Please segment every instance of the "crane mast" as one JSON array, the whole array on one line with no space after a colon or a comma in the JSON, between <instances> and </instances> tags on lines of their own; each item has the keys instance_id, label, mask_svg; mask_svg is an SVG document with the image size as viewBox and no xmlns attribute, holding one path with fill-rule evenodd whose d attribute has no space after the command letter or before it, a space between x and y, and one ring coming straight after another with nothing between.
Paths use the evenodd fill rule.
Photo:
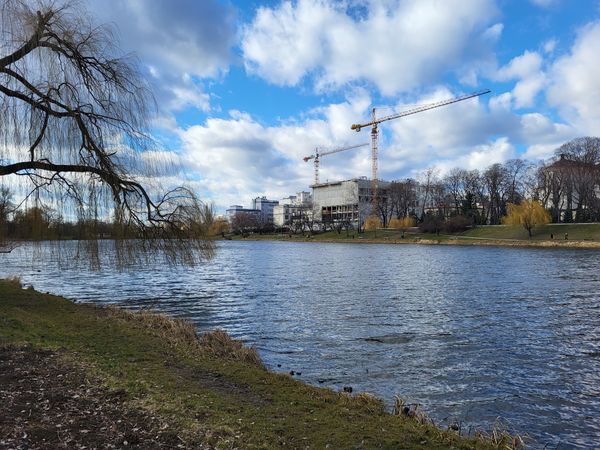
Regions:
<instances>
[{"instance_id":1,"label":"crane mast","mask_svg":"<svg viewBox=\"0 0 600 450\"><path fill-rule=\"evenodd\" d=\"M315 154L304 157L303 160L307 162L312 159L314 162L314 176L315 184L319 184L319 176L320 158L324 156L344 151L358 148L363 147L369 145L367 142L362 144L354 145L337 148L328 150L319 148L319 147L315 148Z\"/></svg>"},{"instance_id":2,"label":"crane mast","mask_svg":"<svg viewBox=\"0 0 600 450\"><path fill-rule=\"evenodd\" d=\"M376 107L371 110L371 121L363 124L353 124L350 129L360 132L362 128L371 126L371 143L372 175L371 188L373 205L377 204L378 178L378 124L388 121L426 111L480 96L492 92L488 89L440 101L423 105L401 112L378 118L376 116Z\"/></svg>"}]
</instances>

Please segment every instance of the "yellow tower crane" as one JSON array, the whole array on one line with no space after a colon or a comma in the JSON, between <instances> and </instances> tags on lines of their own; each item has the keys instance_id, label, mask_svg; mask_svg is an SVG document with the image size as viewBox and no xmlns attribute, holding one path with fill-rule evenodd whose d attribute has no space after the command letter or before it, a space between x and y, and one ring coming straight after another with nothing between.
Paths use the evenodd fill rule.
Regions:
<instances>
[{"instance_id":1,"label":"yellow tower crane","mask_svg":"<svg viewBox=\"0 0 600 450\"><path fill-rule=\"evenodd\" d=\"M315 154L307 156L302 159L306 162L312 159L314 162L314 175L315 185L319 183L319 174L320 158L324 156L344 151L358 148L370 145L367 142L362 144L348 146L332 149L327 149L315 148Z\"/></svg>"},{"instance_id":2,"label":"yellow tower crane","mask_svg":"<svg viewBox=\"0 0 600 450\"><path fill-rule=\"evenodd\" d=\"M378 124L399 118L455 103L486 94L492 92L488 89L481 91L472 93L420 106L401 112L377 118L376 115L376 108L373 108L371 114L371 121L363 124L353 124L350 129L360 132L362 128L371 126L371 142L372 174L372 199L374 206L377 201L378 180L377 176L378 168Z\"/></svg>"}]
</instances>

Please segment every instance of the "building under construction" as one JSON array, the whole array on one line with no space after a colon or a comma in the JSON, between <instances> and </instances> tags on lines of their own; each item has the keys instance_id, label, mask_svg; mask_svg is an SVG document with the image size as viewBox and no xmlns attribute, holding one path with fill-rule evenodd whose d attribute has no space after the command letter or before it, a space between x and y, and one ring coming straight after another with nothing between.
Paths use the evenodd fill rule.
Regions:
<instances>
[{"instance_id":1,"label":"building under construction","mask_svg":"<svg viewBox=\"0 0 600 450\"><path fill-rule=\"evenodd\" d=\"M370 215L373 207L373 183L365 177L361 177L342 181L315 184L312 186L313 192L313 204L315 219L325 224L345 222L360 225L366 217ZM385 201L387 196L390 183L383 181L378 181L377 195L380 200Z\"/></svg>"}]
</instances>

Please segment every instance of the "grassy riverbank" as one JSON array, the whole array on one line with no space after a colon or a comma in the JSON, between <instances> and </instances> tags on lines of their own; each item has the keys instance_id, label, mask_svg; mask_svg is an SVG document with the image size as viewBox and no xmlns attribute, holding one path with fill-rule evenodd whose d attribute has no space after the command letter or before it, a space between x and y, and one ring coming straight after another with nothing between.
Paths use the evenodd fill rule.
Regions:
<instances>
[{"instance_id":1,"label":"grassy riverbank","mask_svg":"<svg viewBox=\"0 0 600 450\"><path fill-rule=\"evenodd\" d=\"M524 227L499 225L495 226L480 226L461 233L447 234L420 233L415 229L410 229L402 238L402 232L397 230L383 229L361 233L343 231L339 233L332 231L312 235L279 233L265 234L254 234L244 237L240 235L230 237L235 240L272 240L306 242L333 242L415 244L475 245L485 245L529 247L600 248L600 223L591 224L549 224L534 228L531 239Z\"/></svg>"},{"instance_id":2,"label":"grassy riverbank","mask_svg":"<svg viewBox=\"0 0 600 450\"><path fill-rule=\"evenodd\" d=\"M17 282L0 281L0 392L4 400L0 408L0 446L38 448L89 446L153 448L387 448L423 449L452 448L506 448L507 437L497 436L495 445L491 439L462 439L453 430L440 430L419 416L388 414L380 401L363 394L352 396L306 385L289 375L272 373L264 368L255 351L219 332L197 338L190 323L144 313L132 314L119 309L75 304L63 298L22 289Z\"/></svg>"}]
</instances>

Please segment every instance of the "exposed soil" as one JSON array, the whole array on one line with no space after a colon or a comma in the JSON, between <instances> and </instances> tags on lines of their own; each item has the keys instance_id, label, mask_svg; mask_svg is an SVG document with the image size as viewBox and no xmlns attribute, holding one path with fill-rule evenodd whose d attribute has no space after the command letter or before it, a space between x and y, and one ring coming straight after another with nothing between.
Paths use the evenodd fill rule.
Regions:
<instances>
[{"instance_id":1,"label":"exposed soil","mask_svg":"<svg viewBox=\"0 0 600 450\"><path fill-rule=\"evenodd\" d=\"M0 449L50 449L67 448L71 449L118 448L158 449L163 448L187 448L191 445L183 441L178 434L159 418L128 405L123 391L116 391L97 386L87 379L82 368L67 362L61 353L29 347L0 346ZM193 448L202 448L196 442Z\"/></svg>"}]
</instances>

